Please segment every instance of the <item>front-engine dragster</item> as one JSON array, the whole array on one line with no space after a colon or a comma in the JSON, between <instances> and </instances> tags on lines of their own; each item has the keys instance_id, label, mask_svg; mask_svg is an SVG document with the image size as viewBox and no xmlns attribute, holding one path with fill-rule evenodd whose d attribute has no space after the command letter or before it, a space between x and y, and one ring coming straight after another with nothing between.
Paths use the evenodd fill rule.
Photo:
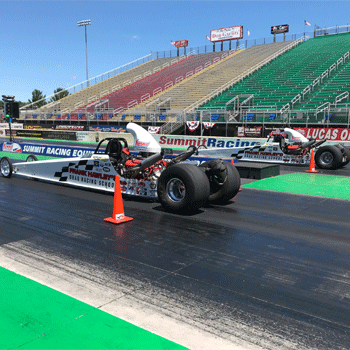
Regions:
<instances>
[{"instance_id":1,"label":"front-engine dragster","mask_svg":"<svg viewBox=\"0 0 350 350\"><path fill-rule=\"evenodd\" d=\"M244 147L222 148L216 148L201 150L198 153L205 156L217 156L217 157L238 159L242 161L265 162L292 165L309 165L311 157L311 150L315 149L315 162L318 168L323 169L338 169L348 164L350 160L350 152L348 148L340 144L332 145L322 145L328 140L323 140L317 141L312 139L310 140L304 137L301 133L296 130L288 128L276 132L272 132L264 144Z\"/></svg>"},{"instance_id":2,"label":"front-engine dragster","mask_svg":"<svg viewBox=\"0 0 350 350\"><path fill-rule=\"evenodd\" d=\"M122 193L139 197L158 199L162 206L173 211L186 211L195 210L201 207L207 202L223 203L228 201L238 193L240 186L240 176L234 165L221 159L214 159L202 158L201 164L197 165L187 163L199 150L191 145L187 151L175 156L167 157L153 137L145 130L137 124L129 123L126 130L134 135L136 148L139 152L135 154L130 151L126 138L107 138L99 142L94 153L88 158L69 158L38 161L32 155L28 156L27 162L12 163L8 157L1 158L0 165L1 174L9 179L12 175L20 176L77 187L114 192L115 176L119 176Z\"/></svg>"}]
</instances>

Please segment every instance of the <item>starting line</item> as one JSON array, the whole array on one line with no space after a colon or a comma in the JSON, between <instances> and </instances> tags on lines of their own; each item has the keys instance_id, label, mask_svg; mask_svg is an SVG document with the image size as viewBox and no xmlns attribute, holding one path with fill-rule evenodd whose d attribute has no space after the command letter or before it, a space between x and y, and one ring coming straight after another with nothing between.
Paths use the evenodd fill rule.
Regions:
<instances>
[{"instance_id":1,"label":"starting line","mask_svg":"<svg viewBox=\"0 0 350 350\"><path fill-rule=\"evenodd\" d=\"M165 349L178 350L186 348L109 314L105 312L27 278L14 273L0 266L0 277L1 281L0 288L1 301L0 308L0 327L4 330L0 336L1 349L113 349L148 349L161 350Z\"/></svg>"},{"instance_id":2,"label":"starting line","mask_svg":"<svg viewBox=\"0 0 350 350\"><path fill-rule=\"evenodd\" d=\"M269 178L243 185L244 188L249 188L290 193L308 195L340 199L350 200L350 177L302 173L290 173L292 174L287 174Z\"/></svg>"}]
</instances>

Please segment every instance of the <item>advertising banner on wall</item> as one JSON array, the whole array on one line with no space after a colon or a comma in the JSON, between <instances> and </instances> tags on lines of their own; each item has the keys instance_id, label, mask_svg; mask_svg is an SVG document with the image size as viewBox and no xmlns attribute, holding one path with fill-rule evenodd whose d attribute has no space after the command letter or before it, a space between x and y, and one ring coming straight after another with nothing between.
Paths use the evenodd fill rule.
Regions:
<instances>
[{"instance_id":1,"label":"advertising banner on wall","mask_svg":"<svg viewBox=\"0 0 350 350\"><path fill-rule=\"evenodd\" d=\"M11 129L18 130L24 129L23 128L23 124L19 123L11 123ZM0 123L0 129L9 129L9 123Z\"/></svg>"},{"instance_id":2,"label":"advertising banner on wall","mask_svg":"<svg viewBox=\"0 0 350 350\"><path fill-rule=\"evenodd\" d=\"M350 129L346 128L299 128L295 127L294 129L303 134L306 138L311 139L321 140L326 139L330 141L350 141Z\"/></svg>"},{"instance_id":3,"label":"advertising banner on wall","mask_svg":"<svg viewBox=\"0 0 350 350\"><path fill-rule=\"evenodd\" d=\"M242 136L253 137L261 137L262 129L262 127L238 127L237 134L238 137L244 137Z\"/></svg>"},{"instance_id":4,"label":"advertising banner on wall","mask_svg":"<svg viewBox=\"0 0 350 350\"><path fill-rule=\"evenodd\" d=\"M26 125L25 124L24 129L28 130L26 129L30 130L37 129L41 129L46 128L40 125Z\"/></svg>"},{"instance_id":5,"label":"advertising banner on wall","mask_svg":"<svg viewBox=\"0 0 350 350\"><path fill-rule=\"evenodd\" d=\"M79 131L83 131L85 130L83 125L57 125L55 129L58 130L64 130Z\"/></svg>"},{"instance_id":6,"label":"advertising banner on wall","mask_svg":"<svg viewBox=\"0 0 350 350\"><path fill-rule=\"evenodd\" d=\"M289 26L290 25L287 24L283 25L271 26L271 34L274 34L285 33L289 32Z\"/></svg>"},{"instance_id":7,"label":"advertising banner on wall","mask_svg":"<svg viewBox=\"0 0 350 350\"><path fill-rule=\"evenodd\" d=\"M74 147L58 146L38 144L28 143L24 143L20 142L18 143L6 142L2 142L0 145L0 151L9 152L21 153L28 154L40 155L64 158L67 157L89 157L94 151L94 149L88 148L78 147Z\"/></svg>"},{"instance_id":8,"label":"advertising banner on wall","mask_svg":"<svg viewBox=\"0 0 350 350\"><path fill-rule=\"evenodd\" d=\"M126 127L124 126L116 126L118 127L110 126L89 126L89 131L109 132L125 133L126 131Z\"/></svg>"},{"instance_id":9,"label":"advertising banner on wall","mask_svg":"<svg viewBox=\"0 0 350 350\"><path fill-rule=\"evenodd\" d=\"M6 128L6 136L11 136L9 135L16 136L18 131L19 130L12 130L11 129L11 134L9 129L8 131Z\"/></svg>"},{"instance_id":10,"label":"advertising banner on wall","mask_svg":"<svg viewBox=\"0 0 350 350\"><path fill-rule=\"evenodd\" d=\"M183 47L187 47L188 45L188 40L179 40L174 42L176 43L174 44L176 48Z\"/></svg>"},{"instance_id":11,"label":"advertising banner on wall","mask_svg":"<svg viewBox=\"0 0 350 350\"><path fill-rule=\"evenodd\" d=\"M26 129L24 130L18 130L17 132L17 136L20 137L41 138L40 139L44 138L42 134L44 132L40 130L33 130L35 129L30 130Z\"/></svg>"},{"instance_id":12,"label":"advertising banner on wall","mask_svg":"<svg viewBox=\"0 0 350 350\"><path fill-rule=\"evenodd\" d=\"M96 137L95 137L94 133L84 132L76 132L76 139L77 141L86 142L92 142L96 141Z\"/></svg>"},{"instance_id":13,"label":"advertising banner on wall","mask_svg":"<svg viewBox=\"0 0 350 350\"><path fill-rule=\"evenodd\" d=\"M76 141L76 133L74 132L56 131L43 131L42 133L42 137L45 139L64 140Z\"/></svg>"},{"instance_id":14,"label":"advertising banner on wall","mask_svg":"<svg viewBox=\"0 0 350 350\"><path fill-rule=\"evenodd\" d=\"M243 37L243 26L239 25L235 26L217 29L211 30L210 37L210 41L212 42L216 42L229 40L242 39Z\"/></svg>"}]
</instances>

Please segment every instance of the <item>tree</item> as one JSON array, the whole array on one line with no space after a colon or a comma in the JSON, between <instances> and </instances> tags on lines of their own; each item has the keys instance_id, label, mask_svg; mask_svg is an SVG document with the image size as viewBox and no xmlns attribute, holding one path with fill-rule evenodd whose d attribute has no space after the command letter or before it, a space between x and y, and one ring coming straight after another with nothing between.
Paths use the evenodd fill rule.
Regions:
<instances>
[{"instance_id":1,"label":"tree","mask_svg":"<svg viewBox=\"0 0 350 350\"><path fill-rule=\"evenodd\" d=\"M54 102L59 100L69 95L69 93L68 91L64 89L59 87L60 88L57 88L54 92L55 95L51 97L50 102Z\"/></svg>"},{"instance_id":2,"label":"tree","mask_svg":"<svg viewBox=\"0 0 350 350\"><path fill-rule=\"evenodd\" d=\"M17 101L15 101L19 103L19 108L20 108L27 104L26 102ZM4 100L2 100L4 99L0 100L0 109L3 109L4 107Z\"/></svg>"},{"instance_id":3,"label":"tree","mask_svg":"<svg viewBox=\"0 0 350 350\"><path fill-rule=\"evenodd\" d=\"M34 89L32 93L32 97L31 101L29 98L28 103L35 103L35 104L37 108L41 107L46 104L47 104L46 99L45 101L46 95L43 95L43 92L37 89Z\"/></svg>"}]
</instances>

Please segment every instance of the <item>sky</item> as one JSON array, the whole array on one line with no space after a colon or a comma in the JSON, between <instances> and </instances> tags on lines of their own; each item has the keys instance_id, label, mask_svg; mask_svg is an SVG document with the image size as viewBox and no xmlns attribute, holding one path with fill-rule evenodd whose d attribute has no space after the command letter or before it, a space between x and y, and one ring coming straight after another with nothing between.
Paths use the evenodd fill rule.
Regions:
<instances>
[{"instance_id":1,"label":"sky","mask_svg":"<svg viewBox=\"0 0 350 350\"><path fill-rule=\"evenodd\" d=\"M330 27L349 24L350 1L233 1L179 1L175 0L155 1L20 1L0 1L1 42L0 47L0 95L14 95L17 101L27 102L31 98L33 89L41 90L46 96L52 95L58 87L67 88L86 80L85 27L78 27L76 22L91 19L91 25L87 27L87 41L89 78L96 76L154 52L174 49L171 41L187 39L191 47L212 45L206 38L212 29L241 25L244 29L244 39L248 39L247 29L250 33L249 39L255 39L271 37L270 29L272 25L290 24L289 34L303 33L305 29L304 19L312 25L305 30L312 31L315 25L322 27Z\"/></svg>"}]
</instances>

